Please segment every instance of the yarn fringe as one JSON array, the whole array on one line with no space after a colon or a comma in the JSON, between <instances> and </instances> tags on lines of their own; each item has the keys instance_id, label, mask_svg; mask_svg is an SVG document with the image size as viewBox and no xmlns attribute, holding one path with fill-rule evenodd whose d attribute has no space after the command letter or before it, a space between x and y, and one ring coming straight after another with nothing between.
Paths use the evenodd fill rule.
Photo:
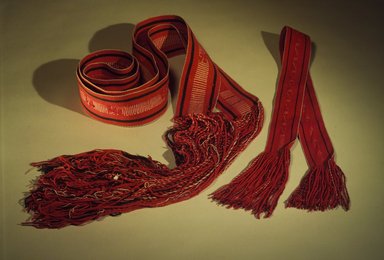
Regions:
<instances>
[{"instance_id":1,"label":"yarn fringe","mask_svg":"<svg viewBox=\"0 0 384 260\"><path fill-rule=\"evenodd\" d=\"M323 211L336 208L340 206L346 211L348 211L350 207L350 200L346 186L346 179L344 173L336 163L332 157L321 166L310 169L301 181L298 187L294 191L286 202L286 207L292 207L300 209L305 209L309 211Z\"/></svg>"},{"instance_id":2,"label":"yarn fringe","mask_svg":"<svg viewBox=\"0 0 384 260\"><path fill-rule=\"evenodd\" d=\"M249 113L233 121L227 120L223 113L197 114L190 115L176 119L173 127L166 132L165 140L174 153L177 167L170 169L165 165L149 157L134 155L119 150L99 149L75 155L64 155L46 161L31 164L36 167L42 172L31 191L24 199L25 208L31 215L31 219L22 224L42 228L59 228L69 225L80 225L110 215L114 216L137 209L148 207L159 207L185 200L197 195L216 179L233 160L257 135L260 131L262 126L263 113L260 103L259 107L254 109Z\"/></svg>"},{"instance_id":3,"label":"yarn fringe","mask_svg":"<svg viewBox=\"0 0 384 260\"><path fill-rule=\"evenodd\" d=\"M220 205L226 206L228 208L251 210L253 215L258 218L260 218L262 214L266 218L271 216L277 204L278 200L284 189L288 178L288 174L290 159L290 151L288 147L286 147L276 152L264 152L257 156L243 172L228 184L222 187L209 196Z\"/></svg>"}]
</instances>

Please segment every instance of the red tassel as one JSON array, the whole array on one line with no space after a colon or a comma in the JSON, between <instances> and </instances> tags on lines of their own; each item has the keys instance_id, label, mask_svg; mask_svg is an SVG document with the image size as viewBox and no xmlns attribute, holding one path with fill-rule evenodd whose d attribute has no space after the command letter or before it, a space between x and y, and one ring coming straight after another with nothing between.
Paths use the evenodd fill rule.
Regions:
<instances>
[{"instance_id":1,"label":"red tassel","mask_svg":"<svg viewBox=\"0 0 384 260\"><path fill-rule=\"evenodd\" d=\"M22 224L42 228L58 228L70 225L80 225L107 215L115 215L146 207L158 207L167 205L191 198L203 190L217 178L236 156L249 142L255 138L260 131L262 123L262 110L255 110L234 121L230 121L221 113L212 113L208 115L198 114L189 115L175 120L175 125L166 133L165 137L175 156L177 167L172 169L161 163L150 158L130 154L117 150L96 150L75 155L60 156L50 160L31 164L43 173L37 180L33 189L25 199L25 207L31 214L31 220Z\"/></svg>"},{"instance_id":2,"label":"red tassel","mask_svg":"<svg viewBox=\"0 0 384 260\"><path fill-rule=\"evenodd\" d=\"M310 211L323 211L341 206L346 212L350 207L350 201L346 186L346 181L344 173L342 171L332 158L320 166L309 170L302 180L300 184L290 196L286 203L286 207L293 207Z\"/></svg>"},{"instance_id":3,"label":"red tassel","mask_svg":"<svg viewBox=\"0 0 384 260\"><path fill-rule=\"evenodd\" d=\"M149 158L131 155L117 150L95 150L90 152L69 156L60 156L51 160L31 164L44 173L37 181L35 188L25 200L25 206L29 212L33 213L31 221L23 224L38 227L60 228L69 224L78 225L105 215L118 215L126 202L135 201L140 194L141 188L148 184L140 179L149 169L162 171L164 167Z\"/></svg>"},{"instance_id":4,"label":"red tassel","mask_svg":"<svg viewBox=\"0 0 384 260\"><path fill-rule=\"evenodd\" d=\"M212 199L221 205L225 205L229 208L251 210L253 215L258 219L263 213L265 218L270 217L277 204L279 198L283 191L288 178L288 171L290 160L290 149L286 147L276 152L264 152L257 156L243 172L230 183L220 188L211 195Z\"/></svg>"}]
</instances>

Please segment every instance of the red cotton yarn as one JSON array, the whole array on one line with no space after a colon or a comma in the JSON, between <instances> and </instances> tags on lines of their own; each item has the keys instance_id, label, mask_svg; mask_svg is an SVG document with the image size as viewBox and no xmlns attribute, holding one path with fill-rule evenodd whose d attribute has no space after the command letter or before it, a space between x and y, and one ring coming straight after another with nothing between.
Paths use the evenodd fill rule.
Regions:
<instances>
[{"instance_id":1,"label":"red cotton yarn","mask_svg":"<svg viewBox=\"0 0 384 260\"><path fill-rule=\"evenodd\" d=\"M159 117L167 108L169 77L168 58L185 53L185 60L181 77L173 127L165 133L164 139L173 152L176 160L176 167L172 169L150 157L144 157L117 150L99 149L75 155L64 155L45 161L31 164L42 172L30 193L25 199L25 208L31 215L30 220L22 224L42 228L60 228L69 225L81 225L108 215L115 215L146 207L160 207L188 199L198 194L213 182L260 132L263 121L263 109L259 100L241 87L212 61L183 19L177 16L160 16L141 21L135 28L132 55L118 50L104 50L89 54L81 60L77 72L81 101L87 113L99 121L126 126L145 124ZM258 156L231 182L210 195L211 199L229 208L250 210L257 218L271 216L285 187L288 177L290 161L290 148L298 138L310 168L299 185L286 202L286 207L323 211L341 206L348 211L350 203L343 172L334 160L334 150L323 121L309 72L311 41L308 36L289 27L282 29L280 40L280 49L282 64L267 144L264 152ZM215 107L222 112L212 112Z\"/></svg>"}]
</instances>

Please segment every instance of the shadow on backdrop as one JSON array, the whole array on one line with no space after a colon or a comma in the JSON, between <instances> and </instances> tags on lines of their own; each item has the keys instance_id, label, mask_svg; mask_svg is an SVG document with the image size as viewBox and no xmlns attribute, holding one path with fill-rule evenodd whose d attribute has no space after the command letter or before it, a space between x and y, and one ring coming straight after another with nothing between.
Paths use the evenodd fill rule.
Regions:
<instances>
[{"instance_id":1,"label":"shadow on backdrop","mask_svg":"<svg viewBox=\"0 0 384 260\"><path fill-rule=\"evenodd\" d=\"M94 34L89 42L88 48L90 52L93 52L102 49L117 49L125 51L131 53L132 47L132 40L134 25L129 23L123 23L119 24L111 25L98 31Z\"/></svg>"},{"instance_id":2,"label":"shadow on backdrop","mask_svg":"<svg viewBox=\"0 0 384 260\"><path fill-rule=\"evenodd\" d=\"M79 96L76 78L76 70L79 60L73 59L59 59L44 64L40 66L34 71L33 78L33 86L41 97L48 102L52 104L57 105L78 113L83 114L80 102L79 101Z\"/></svg>"},{"instance_id":3,"label":"shadow on backdrop","mask_svg":"<svg viewBox=\"0 0 384 260\"><path fill-rule=\"evenodd\" d=\"M280 36L278 34L262 31L261 30L261 35L264 42L267 48L271 54L275 61L278 67L278 71L280 71L281 67L281 62L279 50L279 40Z\"/></svg>"},{"instance_id":4,"label":"shadow on backdrop","mask_svg":"<svg viewBox=\"0 0 384 260\"><path fill-rule=\"evenodd\" d=\"M32 81L34 87L40 96L49 103L63 107L78 113L83 114L77 87L76 70L79 60L77 59L59 59L40 65L34 72ZM118 24L114 25L111 25L96 32L91 39L88 46L91 52L101 49L121 49L125 51L130 51L132 46L131 41L131 36L133 32L134 25L130 24Z\"/></svg>"},{"instance_id":5,"label":"shadow on backdrop","mask_svg":"<svg viewBox=\"0 0 384 260\"><path fill-rule=\"evenodd\" d=\"M281 62L279 46L279 42L280 38L279 34L272 33L263 31L261 31L262 38L266 46L273 57L278 67L278 71L280 72L281 68ZM313 41L312 43L311 54L311 64L313 63L316 53L316 45Z\"/></svg>"}]
</instances>

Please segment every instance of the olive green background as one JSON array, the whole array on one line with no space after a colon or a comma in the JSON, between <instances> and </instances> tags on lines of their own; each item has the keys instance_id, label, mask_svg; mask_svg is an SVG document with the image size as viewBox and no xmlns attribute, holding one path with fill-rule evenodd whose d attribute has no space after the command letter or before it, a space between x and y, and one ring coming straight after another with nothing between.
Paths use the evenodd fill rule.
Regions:
<instances>
[{"instance_id":1,"label":"olive green background","mask_svg":"<svg viewBox=\"0 0 384 260\"><path fill-rule=\"evenodd\" d=\"M220 259L384 259L383 201L384 197L383 130L383 95L384 53L383 10L378 1L225 1L163 1L159 0L91 1L2 1L0 5L1 11L1 75L1 258L6 259ZM238 158L224 174L200 195L190 200L163 208L145 209L115 217L110 217L79 227L72 226L58 230L41 230L19 225L29 217L19 202L39 174L29 166L30 162L48 159L61 154L72 154L97 148L115 148L142 155L150 155L155 159L173 166L172 157L161 137L165 130L171 126L172 110L171 104L163 117L143 127L127 128L100 123L84 115L79 105L74 73L78 60L90 52L102 48L130 49L130 38L134 24L149 17L164 14L176 14L184 17L213 60L245 88L259 97L264 105L266 113L265 126L259 137ZM336 150L338 163L345 172L352 203L351 210L345 213L342 209L327 212L309 213L301 210L284 208L284 201L298 184L307 168L300 144L293 146L290 180L271 219L256 220L249 212L230 210L218 206L208 200L207 195L236 176L265 146L278 72L277 57L277 35L284 25L290 25L310 35L315 45L315 52L311 72L325 121ZM176 85L183 60L179 58L172 61Z\"/></svg>"}]
</instances>

